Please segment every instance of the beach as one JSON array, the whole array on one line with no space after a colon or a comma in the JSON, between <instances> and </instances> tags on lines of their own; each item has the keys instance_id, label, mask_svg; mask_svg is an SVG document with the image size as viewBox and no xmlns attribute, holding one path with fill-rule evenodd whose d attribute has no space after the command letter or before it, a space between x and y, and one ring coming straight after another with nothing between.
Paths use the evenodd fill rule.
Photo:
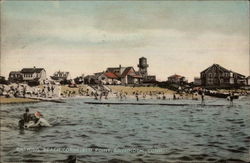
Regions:
<instances>
[{"instance_id":1,"label":"beach","mask_svg":"<svg viewBox=\"0 0 250 163\"><path fill-rule=\"evenodd\" d=\"M43 90L47 90L46 85L40 85L36 87L30 87L26 86L27 91L28 90L35 90L36 93L29 91L29 94L23 95L20 97L9 96L9 97L0 96L1 98L0 103L2 104L25 103L33 102L46 101L46 99L50 100L57 99L55 100L64 99L78 97L90 97L95 98L94 93L98 92L99 95L104 90L100 90L93 88L95 86L81 85L77 85L74 87L70 87L67 85L56 86L55 89L56 87L57 92L45 91ZM155 87L151 86L151 87L140 86L140 87L125 86L117 85L107 85L109 86L105 86L106 91L108 88L108 98L115 97L119 97L122 95L127 97L125 98L135 98L136 94L138 94L139 99L151 99L155 98L162 99L164 95L166 99L172 99L174 94L176 94L176 99L177 98L184 99L191 99L191 95L189 94L180 95L175 93L177 92L165 88ZM39 93L36 92L41 92Z\"/></svg>"},{"instance_id":2,"label":"beach","mask_svg":"<svg viewBox=\"0 0 250 163\"><path fill-rule=\"evenodd\" d=\"M0 104L11 104L26 103L31 103L38 102L41 100L26 98L12 98L0 97Z\"/></svg>"},{"instance_id":3,"label":"beach","mask_svg":"<svg viewBox=\"0 0 250 163\"><path fill-rule=\"evenodd\" d=\"M164 88L162 88L155 86L149 86L151 87L143 86L131 86L111 85L107 85L100 87L97 85L78 85L71 87L67 85L53 86L55 88L54 92L52 91L47 91L47 85L40 85L36 87L30 87L26 86L27 93L24 96L22 90L17 93L22 94L17 97L12 96L14 95L8 97L4 96L0 96L0 104L26 103L35 102L46 101L61 100L69 98L81 97L96 98L100 99L100 97L103 92L109 92L106 98L110 98L115 97L119 100L126 99L126 98L135 99L138 97L138 100L143 99L156 99L169 100L174 98L178 99L193 100L201 100L200 95L192 93L184 93L186 92L178 93L175 91ZM230 90L219 90L220 93L226 93L230 92ZM206 95L205 99L212 99L215 97L207 96ZM13 94L15 93L9 91L9 92L5 94ZM242 90L236 90L239 92Z\"/></svg>"}]
</instances>

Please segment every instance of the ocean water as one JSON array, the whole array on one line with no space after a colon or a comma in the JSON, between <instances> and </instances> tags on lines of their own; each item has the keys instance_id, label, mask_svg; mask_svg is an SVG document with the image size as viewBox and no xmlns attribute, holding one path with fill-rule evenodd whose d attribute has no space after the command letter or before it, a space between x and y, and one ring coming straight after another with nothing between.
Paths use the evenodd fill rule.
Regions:
<instances>
[{"instance_id":1,"label":"ocean water","mask_svg":"<svg viewBox=\"0 0 250 163\"><path fill-rule=\"evenodd\" d=\"M229 102L223 99L211 99L206 101L207 106L169 106L147 105L93 105L85 104L86 101L94 101L93 99L83 98L77 98L65 100L65 103L56 103L46 102L27 104L23 104L1 105L1 162L35 162L44 161L48 162L59 161L67 162L67 158L74 156L78 162L172 162L180 161L215 162L250 162L250 96L239 100L235 100L235 105L229 108ZM52 123L53 127L28 130L19 130L17 125L19 118L24 112L25 108L29 108L31 112L40 111L48 121ZM142 100L138 102L182 103L199 104L201 101L181 100L172 101L170 100ZM128 99L121 102L136 102L135 99ZM222 104L226 106L217 107L211 106L213 104ZM111 99L104 102L118 102L117 99Z\"/></svg>"}]
</instances>

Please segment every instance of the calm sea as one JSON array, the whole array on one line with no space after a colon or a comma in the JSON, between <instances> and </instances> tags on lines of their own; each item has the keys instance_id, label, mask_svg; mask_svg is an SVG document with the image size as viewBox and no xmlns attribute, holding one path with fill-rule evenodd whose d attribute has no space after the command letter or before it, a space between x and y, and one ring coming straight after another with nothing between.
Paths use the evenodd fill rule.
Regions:
<instances>
[{"instance_id":1,"label":"calm sea","mask_svg":"<svg viewBox=\"0 0 250 163\"><path fill-rule=\"evenodd\" d=\"M205 104L225 104L225 106L218 107L206 106L177 106L137 105L93 105L85 104L86 101L95 101L92 99L81 98L69 99L64 103L54 103L46 102L27 104L1 105L1 162L17 162L21 161L26 162L47 161L47 162L67 160L68 157L76 157L78 162L119 162L123 161L132 162L173 162L177 161L218 162L224 162L228 161L237 162L250 162L250 96L236 101L233 107L228 107L229 102L223 99L209 99ZM49 121L53 124L53 127L29 130L19 130L17 126L19 118L24 112L27 107L31 112L40 111L45 117ZM148 100L144 102L179 103L188 103L197 104L201 101L191 101L179 100L175 101L167 100ZM136 102L134 98L122 102ZM116 99L111 99L107 101L116 101Z\"/></svg>"}]
</instances>

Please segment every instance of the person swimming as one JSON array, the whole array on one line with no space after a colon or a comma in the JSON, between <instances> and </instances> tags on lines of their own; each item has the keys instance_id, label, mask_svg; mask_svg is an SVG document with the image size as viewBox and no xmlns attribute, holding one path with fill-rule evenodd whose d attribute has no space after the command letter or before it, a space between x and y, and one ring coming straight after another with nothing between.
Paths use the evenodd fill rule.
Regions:
<instances>
[{"instance_id":1,"label":"person swimming","mask_svg":"<svg viewBox=\"0 0 250 163\"><path fill-rule=\"evenodd\" d=\"M25 113L23 115L23 119L25 123L29 122L31 120L31 116L29 112L29 108L26 108Z\"/></svg>"},{"instance_id":2,"label":"person swimming","mask_svg":"<svg viewBox=\"0 0 250 163\"><path fill-rule=\"evenodd\" d=\"M41 127L49 127L51 126L43 117L42 119L43 115L39 112L38 111L33 114L29 114L29 109L26 109L26 113L24 113L23 117L19 122L19 126L22 130L24 128Z\"/></svg>"},{"instance_id":3,"label":"person swimming","mask_svg":"<svg viewBox=\"0 0 250 163\"><path fill-rule=\"evenodd\" d=\"M34 113L35 118L35 122L34 120L35 124L32 125L32 127L43 126L48 127L52 126L43 118L42 119L43 115L39 112L38 111Z\"/></svg>"}]
</instances>

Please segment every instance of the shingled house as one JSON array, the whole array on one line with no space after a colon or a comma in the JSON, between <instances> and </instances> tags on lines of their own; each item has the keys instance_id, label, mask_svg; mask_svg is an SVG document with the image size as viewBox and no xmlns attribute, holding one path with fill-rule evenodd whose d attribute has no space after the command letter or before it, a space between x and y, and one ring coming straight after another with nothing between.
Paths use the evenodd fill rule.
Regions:
<instances>
[{"instance_id":1,"label":"shingled house","mask_svg":"<svg viewBox=\"0 0 250 163\"><path fill-rule=\"evenodd\" d=\"M44 68L38 68L34 67L32 68L24 68L20 71L21 75L22 73L23 81L27 82L31 82L36 81L40 83L44 82L46 79L46 72Z\"/></svg>"},{"instance_id":2,"label":"shingled house","mask_svg":"<svg viewBox=\"0 0 250 163\"><path fill-rule=\"evenodd\" d=\"M175 74L168 77L168 82L178 84L182 84L188 81L186 79L185 77L180 75Z\"/></svg>"},{"instance_id":3,"label":"shingled house","mask_svg":"<svg viewBox=\"0 0 250 163\"><path fill-rule=\"evenodd\" d=\"M120 82L118 80L118 76L115 74L111 72L104 72L100 74L99 74L97 78L98 80L103 82L103 84L119 84Z\"/></svg>"},{"instance_id":4,"label":"shingled house","mask_svg":"<svg viewBox=\"0 0 250 163\"><path fill-rule=\"evenodd\" d=\"M245 85L246 82L245 77L244 75L234 72L223 67L217 64L213 64L213 65L209 67L200 73L201 83L204 86L214 86L218 87L218 86L222 87L233 86L238 86Z\"/></svg>"},{"instance_id":5,"label":"shingled house","mask_svg":"<svg viewBox=\"0 0 250 163\"><path fill-rule=\"evenodd\" d=\"M107 68L106 72L109 73L111 73L115 75L117 80L120 80L121 82L121 84L139 84L143 78L141 74L140 73L135 71L133 67L129 66L131 67L122 67L121 65L118 67Z\"/></svg>"}]
</instances>

